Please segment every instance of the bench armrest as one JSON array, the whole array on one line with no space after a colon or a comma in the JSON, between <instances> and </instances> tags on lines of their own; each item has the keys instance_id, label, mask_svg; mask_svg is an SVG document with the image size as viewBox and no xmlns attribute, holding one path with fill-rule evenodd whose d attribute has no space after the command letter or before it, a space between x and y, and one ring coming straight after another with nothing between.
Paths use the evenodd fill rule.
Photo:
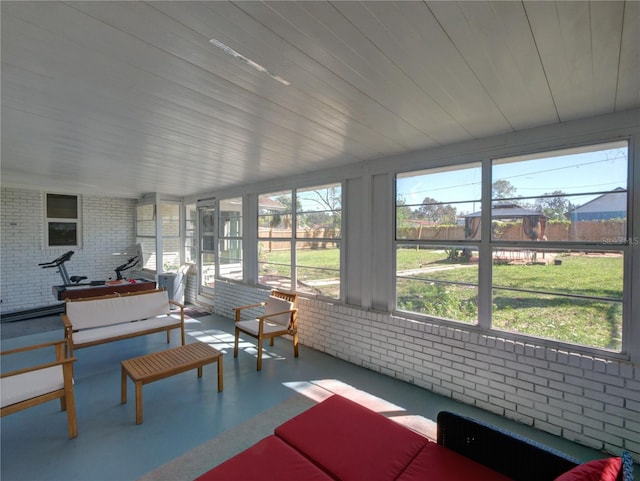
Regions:
<instances>
[{"instance_id":1,"label":"bench armrest","mask_svg":"<svg viewBox=\"0 0 640 481\"><path fill-rule=\"evenodd\" d=\"M178 307L182 310L186 309L185 308L185 305L177 301L169 299L169 303L170 305L174 305Z\"/></svg>"}]
</instances>

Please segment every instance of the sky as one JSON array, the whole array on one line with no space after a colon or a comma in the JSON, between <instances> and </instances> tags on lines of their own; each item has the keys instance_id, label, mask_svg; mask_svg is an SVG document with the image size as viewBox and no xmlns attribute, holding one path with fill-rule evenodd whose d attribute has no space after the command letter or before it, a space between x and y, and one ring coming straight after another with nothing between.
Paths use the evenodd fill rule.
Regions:
<instances>
[{"instance_id":1,"label":"sky","mask_svg":"<svg viewBox=\"0 0 640 481\"><path fill-rule=\"evenodd\" d=\"M597 150L586 148L581 152L576 149L533 156L523 156L493 161L492 182L505 179L516 189L514 197L535 197L556 191L561 191L566 194L579 194L566 197L575 206L582 205L598 196L603 192L619 188L627 188L627 146L625 142L600 145ZM397 188L398 198L403 198L407 204L421 204L425 197L431 197L439 202L450 203L456 206L459 213L469 213L478 210L481 197L481 172L480 163L466 165L464 169L450 170L441 169L427 175L412 176L398 175ZM533 204L535 199L523 199L523 203Z\"/></svg>"}]
</instances>

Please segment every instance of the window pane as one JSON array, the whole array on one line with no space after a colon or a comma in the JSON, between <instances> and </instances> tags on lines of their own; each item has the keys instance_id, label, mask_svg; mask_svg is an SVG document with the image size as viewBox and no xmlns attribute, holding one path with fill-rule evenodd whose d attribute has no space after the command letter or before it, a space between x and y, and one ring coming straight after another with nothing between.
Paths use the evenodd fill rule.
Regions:
<instances>
[{"instance_id":1,"label":"window pane","mask_svg":"<svg viewBox=\"0 0 640 481\"><path fill-rule=\"evenodd\" d=\"M156 271L156 246L155 237L152 238L148 237L136 237L136 243L140 244L143 254L143 258L144 264L141 268L146 269L153 271Z\"/></svg>"},{"instance_id":2,"label":"window pane","mask_svg":"<svg viewBox=\"0 0 640 481\"><path fill-rule=\"evenodd\" d=\"M627 239L627 184L628 148L626 142L612 143L498 160L493 162L492 173L492 240L498 241L513 240L570 241L606 242L610 239Z\"/></svg>"},{"instance_id":3,"label":"window pane","mask_svg":"<svg viewBox=\"0 0 640 481\"><path fill-rule=\"evenodd\" d=\"M202 253L201 272L201 285L205 287L213 287L215 284L215 255L212 253Z\"/></svg>"},{"instance_id":4,"label":"window pane","mask_svg":"<svg viewBox=\"0 0 640 481\"><path fill-rule=\"evenodd\" d=\"M202 251L215 252L214 236L215 232L215 209L211 208L203 208L201 211L201 228L200 233L202 244Z\"/></svg>"},{"instance_id":5,"label":"window pane","mask_svg":"<svg viewBox=\"0 0 640 481\"><path fill-rule=\"evenodd\" d=\"M448 246L434 247L399 245L396 252L396 304L398 309L468 323L476 323L478 316L477 306L478 284L478 251L472 247Z\"/></svg>"},{"instance_id":6,"label":"window pane","mask_svg":"<svg viewBox=\"0 0 640 481\"><path fill-rule=\"evenodd\" d=\"M330 185L298 190L296 194L297 213L296 218L297 224L296 233L296 237L326 238L340 238L341 218L341 203L342 201L340 184L332 184Z\"/></svg>"},{"instance_id":7,"label":"window pane","mask_svg":"<svg viewBox=\"0 0 640 481\"><path fill-rule=\"evenodd\" d=\"M258 201L258 234L259 238L283 237L291 237L292 207L292 194L290 190L276 193L260 195Z\"/></svg>"},{"instance_id":8,"label":"window pane","mask_svg":"<svg viewBox=\"0 0 640 481\"><path fill-rule=\"evenodd\" d=\"M196 244L195 239L197 223L197 210L195 204L186 205L185 214L186 212L185 226L185 263L196 263Z\"/></svg>"},{"instance_id":9,"label":"window pane","mask_svg":"<svg viewBox=\"0 0 640 481\"><path fill-rule=\"evenodd\" d=\"M226 240L219 242L220 249L219 256L219 273L220 277L228 278L236 280L242 280L243 276L242 244L242 240L235 239L233 240Z\"/></svg>"},{"instance_id":10,"label":"window pane","mask_svg":"<svg viewBox=\"0 0 640 481\"><path fill-rule=\"evenodd\" d=\"M296 253L297 263L296 267L297 279L297 291L334 298L340 298L340 248L339 243L333 242L311 242L305 241L296 243L297 252Z\"/></svg>"},{"instance_id":11,"label":"window pane","mask_svg":"<svg viewBox=\"0 0 640 481\"><path fill-rule=\"evenodd\" d=\"M78 244L77 239L77 223L53 222L48 222L48 234L49 246L75 246Z\"/></svg>"},{"instance_id":12,"label":"window pane","mask_svg":"<svg viewBox=\"0 0 640 481\"><path fill-rule=\"evenodd\" d=\"M162 260L163 264L163 271L168 272L176 272L180 266L180 241L179 237L171 237L169 238L163 238L163 256Z\"/></svg>"},{"instance_id":13,"label":"window pane","mask_svg":"<svg viewBox=\"0 0 640 481\"><path fill-rule=\"evenodd\" d=\"M77 219L78 217L77 195L72 195L47 194L47 218L70 219Z\"/></svg>"},{"instance_id":14,"label":"window pane","mask_svg":"<svg viewBox=\"0 0 640 481\"><path fill-rule=\"evenodd\" d=\"M493 303L492 323L494 328L558 340L593 347L616 350L621 350L624 252L620 251L594 252L587 251L508 249L493 249Z\"/></svg>"},{"instance_id":15,"label":"window pane","mask_svg":"<svg viewBox=\"0 0 640 481\"><path fill-rule=\"evenodd\" d=\"M219 205L220 215L220 237L242 237L242 198L237 198L235 199L227 199L220 201Z\"/></svg>"},{"instance_id":16,"label":"window pane","mask_svg":"<svg viewBox=\"0 0 640 481\"><path fill-rule=\"evenodd\" d=\"M434 169L398 175L396 182L396 239L452 240L480 239L481 166L475 163L463 166Z\"/></svg>"},{"instance_id":17,"label":"window pane","mask_svg":"<svg viewBox=\"0 0 640 481\"><path fill-rule=\"evenodd\" d=\"M180 205L176 204L162 203L162 233L163 237L176 237L180 235L179 225L180 218L179 214L180 210Z\"/></svg>"},{"instance_id":18,"label":"window pane","mask_svg":"<svg viewBox=\"0 0 640 481\"><path fill-rule=\"evenodd\" d=\"M265 285L291 290L291 241L260 241L258 244L258 267L259 283Z\"/></svg>"},{"instance_id":19,"label":"window pane","mask_svg":"<svg viewBox=\"0 0 640 481\"><path fill-rule=\"evenodd\" d=\"M155 204L148 204L146 205L141 205L136 207L136 234L139 236L147 236L155 238L156 234L155 211Z\"/></svg>"}]
</instances>

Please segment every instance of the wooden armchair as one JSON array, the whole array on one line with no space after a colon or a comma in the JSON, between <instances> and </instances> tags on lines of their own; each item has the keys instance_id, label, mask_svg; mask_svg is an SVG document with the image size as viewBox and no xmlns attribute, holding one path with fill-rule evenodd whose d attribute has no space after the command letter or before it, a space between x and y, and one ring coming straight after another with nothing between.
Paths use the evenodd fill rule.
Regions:
<instances>
[{"instance_id":1,"label":"wooden armchair","mask_svg":"<svg viewBox=\"0 0 640 481\"><path fill-rule=\"evenodd\" d=\"M23 353L40 349L55 348L55 361L0 374L0 417L18 412L36 405L56 399L60 399L61 410L67 412L67 419L69 438L72 439L78 436L72 373L72 364L77 359L66 355L69 351L66 339L9 350L0 353L2 357L12 354Z\"/></svg>"},{"instance_id":2,"label":"wooden armchair","mask_svg":"<svg viewBox=\"0 0 640 481\"><path fill-rule=\"evenodd\" d=\"M264 339L269 339L271 347L276 336L292 335L293 339L294 356L298 358L297 305L297 294L277 290L273 290L267 300L263 302L234 308L235 314L235 330L234 359L238 354L238 347L240 331L258 340L257 352L257 370L260 371L262 366L262 347ZM241 320L242 310L264 306L264 311L262 316L249 320Z\"/></svg>"}]
</instances>

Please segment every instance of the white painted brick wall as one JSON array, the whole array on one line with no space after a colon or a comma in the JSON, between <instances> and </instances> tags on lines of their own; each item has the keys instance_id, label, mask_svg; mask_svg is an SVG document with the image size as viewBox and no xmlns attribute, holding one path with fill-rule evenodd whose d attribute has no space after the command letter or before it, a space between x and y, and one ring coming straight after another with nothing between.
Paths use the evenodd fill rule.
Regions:
<instances>
[{"instance_id":1,"label":"white painted brick wall","mask_svg":"<svg viewBox=\"0 0 640 481\"><path fill-rule=\"evenodd\" d=\"M110 277L115 278L114 268L125 262L126 258L112 256L116 252L120 252L135 244L134 224L136 199L111 198L82 195L82 230L83 244L81 249L54 248L50 249L44 247L44 232L43 193L29 190L1 188L0 267L0 313L7 313L58 304L52 293L52 286L61 284L61 278L55 268L43 269L37 264L51 261L68 250L75 250L74 256L65 264L69 275L86 275L89 280L104 280Z\"/></svg>"},{"instance_id":2,"label":"white painted brick wall","mask_svg":"<svg viewBox=\"0 0 640 481\"><path fill-rule=\"evenodd\" d=\"M466 329L464 325L452 327L406 319L386 313L370 312L343 305L302 298L299 302L299 335L302 344L369 369L406 381L438 393L585 445L617 454L627 448L640 461L640 367L626 362L602 359L579 353L501 338L494 333L486 334ZM215 312L231 319L233 306L254 303L264 299L268 291L238 284L216 282Z\"/></svg>"}]
</instances>

